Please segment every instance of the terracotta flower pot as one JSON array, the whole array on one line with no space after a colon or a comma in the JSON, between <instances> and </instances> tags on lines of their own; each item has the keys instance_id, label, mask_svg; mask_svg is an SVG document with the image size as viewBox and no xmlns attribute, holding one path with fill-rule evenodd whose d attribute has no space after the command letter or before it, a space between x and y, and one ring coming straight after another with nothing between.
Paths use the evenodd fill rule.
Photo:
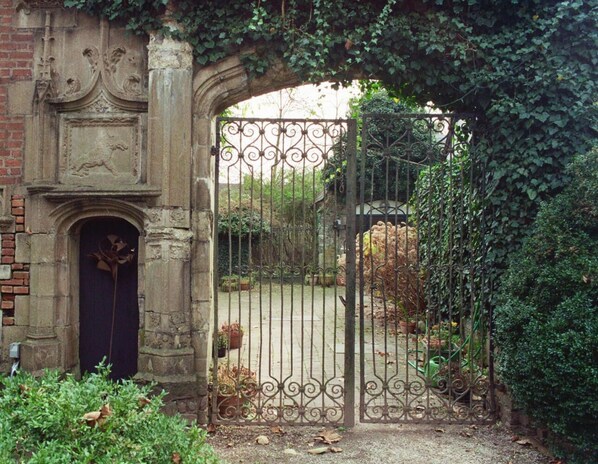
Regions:
<instances>
[{"instance_id":1,"label":"terracotta flower pot","mask_svg":"<svg viewBox=\"0 0 598 464\"><path fill-rule=\"evenodd\" d=\"M252 286L251 287L251 282L245 282L241 281L239 285L239 289L242 291L250 290Z\"/></svg>"},{"instance_id":2,"label":"terracotta flower pot","mask_svg":"<svg viewBox=\"0 0 598 464\"><path fill-rule=\"evenodd\" d=\"M416 322L414 321L405 321L401 320L400 322L399 320L399 326L402 334L411 334L415 333L416 327Z\"/></svg>"},{"instance_id":3,"label":"terracotta flower pot","mask_svg":"<svg viewBox=\"0 0 598 464\"><path fill-rule=\"evenodd\" d=\"M217 402L219 413L220 418L233 418L239 416L241 413L243 402L241 398L235 395L231 396L227 396L217 395Z\"/></svg>"},{"instance_id":4,"label":"terracotta flower pot","mask_svg":"<svg viewBox=\"0 0 598 464\"><path fill-rule=\"evenodd\" d=\"M240 332L231 332L229 335L229 349L238 349L241 347L243 334Z\"/></svg>"}]
</instances>

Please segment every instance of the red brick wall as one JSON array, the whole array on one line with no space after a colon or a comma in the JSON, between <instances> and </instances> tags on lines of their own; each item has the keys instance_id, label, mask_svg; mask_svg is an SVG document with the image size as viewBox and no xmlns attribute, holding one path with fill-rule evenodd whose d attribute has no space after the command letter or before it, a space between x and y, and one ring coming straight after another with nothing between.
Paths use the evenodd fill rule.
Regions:
<instances>
[{"instance_id":1,"label":"red brick wall","mask_svg":"<svg viewBox=\"0 0 598 464\"><path fill-rule=\"evenodd\" d=\"M18 233L24 233L25 229L25 198L21 195L13 195L11 199L11 215L14 216L15 224L15 233L5 233L1 234L1 249L0 260L2 265L10 265L11 269L11 279L0 280L0 285L1 301L0 306L2 314L2 326L14 325L15 321L15 296L29 294L29 263L15 263L15 258L16 242L15 238Z\"/></svg>"},{"instance_id":2,"label":"red brick wall","mask_svg":"<svg viewBox=\"0 0 598 464\"><path fill-rule=\"evenodd\" d=\"M20 181L22 174L23 153L24 145L24 116L9 115L9 85L19 81L31 81L33 76L33 50L34 44L33 35L30 31L16 30L15 23L17 15L12 0L0 0L0 185L15 184Z\"/></svg>"}]
</instances>

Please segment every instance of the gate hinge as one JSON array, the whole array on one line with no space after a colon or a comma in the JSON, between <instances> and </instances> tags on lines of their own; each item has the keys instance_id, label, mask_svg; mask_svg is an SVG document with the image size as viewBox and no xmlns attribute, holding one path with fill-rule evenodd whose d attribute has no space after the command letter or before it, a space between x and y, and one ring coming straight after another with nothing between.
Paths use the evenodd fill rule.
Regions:
<instances>
[{"instance_id":1,"label":"gate hinge","mask_svg":"<svg viewBox=\"0 0 598 464\"><path fill-rule=\"evenodd\" d=\"M216 146L212 146L210 150L211 155L213 156L217 156L218 154L218 148Z\"/></svg>"}]
</instances>

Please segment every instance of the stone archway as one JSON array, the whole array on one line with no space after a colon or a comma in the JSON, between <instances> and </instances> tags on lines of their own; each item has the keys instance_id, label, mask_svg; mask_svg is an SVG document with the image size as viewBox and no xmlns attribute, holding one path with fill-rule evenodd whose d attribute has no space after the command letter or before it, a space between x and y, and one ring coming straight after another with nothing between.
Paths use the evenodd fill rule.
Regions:
<instances>
[{"instance_id":1,"label":"stone archway","mask_svg":"<svg viewBox=\"0 0 598 464\"><path fill-rule=\"evenodd\" d=\"M274 64L265 75L251 80L238 55L224 59L215 65L197 70L193 78L193 129L191 202L193 239L191 276L192 294L192 313L194 321L194 331L195 365L198 378L198 391L201 401L198 418L200 423L207 423L207 402L213 326L213 293L214 251L212 245L212 235L214 224L214 159L212 151L215 144L215 119L218 114L228 107L250 98L285 88L294 87L303 84L298 76L281 63Z\"/></svg>"}]
</instances>

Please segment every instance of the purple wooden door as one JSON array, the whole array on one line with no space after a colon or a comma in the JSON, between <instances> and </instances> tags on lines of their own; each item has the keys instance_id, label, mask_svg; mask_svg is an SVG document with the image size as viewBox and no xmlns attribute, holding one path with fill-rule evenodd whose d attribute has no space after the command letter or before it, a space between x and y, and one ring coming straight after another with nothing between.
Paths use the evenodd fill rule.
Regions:
<instances>
[{"instance_id":1,"label":"purple wooden door","mask_svg":"<svg viewBox=\"0 0 598 464\"><path fill-rule=\"evenodd\" d=\"M91 220L82 226L80 237L80 253L79 300L80 316L79 353L81 372L95 372L95 367L102 359L110 357L112 379L131 378L137 371L139 317L137 294L138 281L137 268L137 253L139 233L136 228L122 219L103 218ZM98 268L98 259L92 255L101 251L109 251L111 247L109 236L117 236L129 246L121 252L134 254L131 262L119 265L116 278L116 295L114 294L115 280L111 272ZM113 297L116 301L113 320ZM110 340L113 344L110 350Z\"/></svg>"}]
</instances>

